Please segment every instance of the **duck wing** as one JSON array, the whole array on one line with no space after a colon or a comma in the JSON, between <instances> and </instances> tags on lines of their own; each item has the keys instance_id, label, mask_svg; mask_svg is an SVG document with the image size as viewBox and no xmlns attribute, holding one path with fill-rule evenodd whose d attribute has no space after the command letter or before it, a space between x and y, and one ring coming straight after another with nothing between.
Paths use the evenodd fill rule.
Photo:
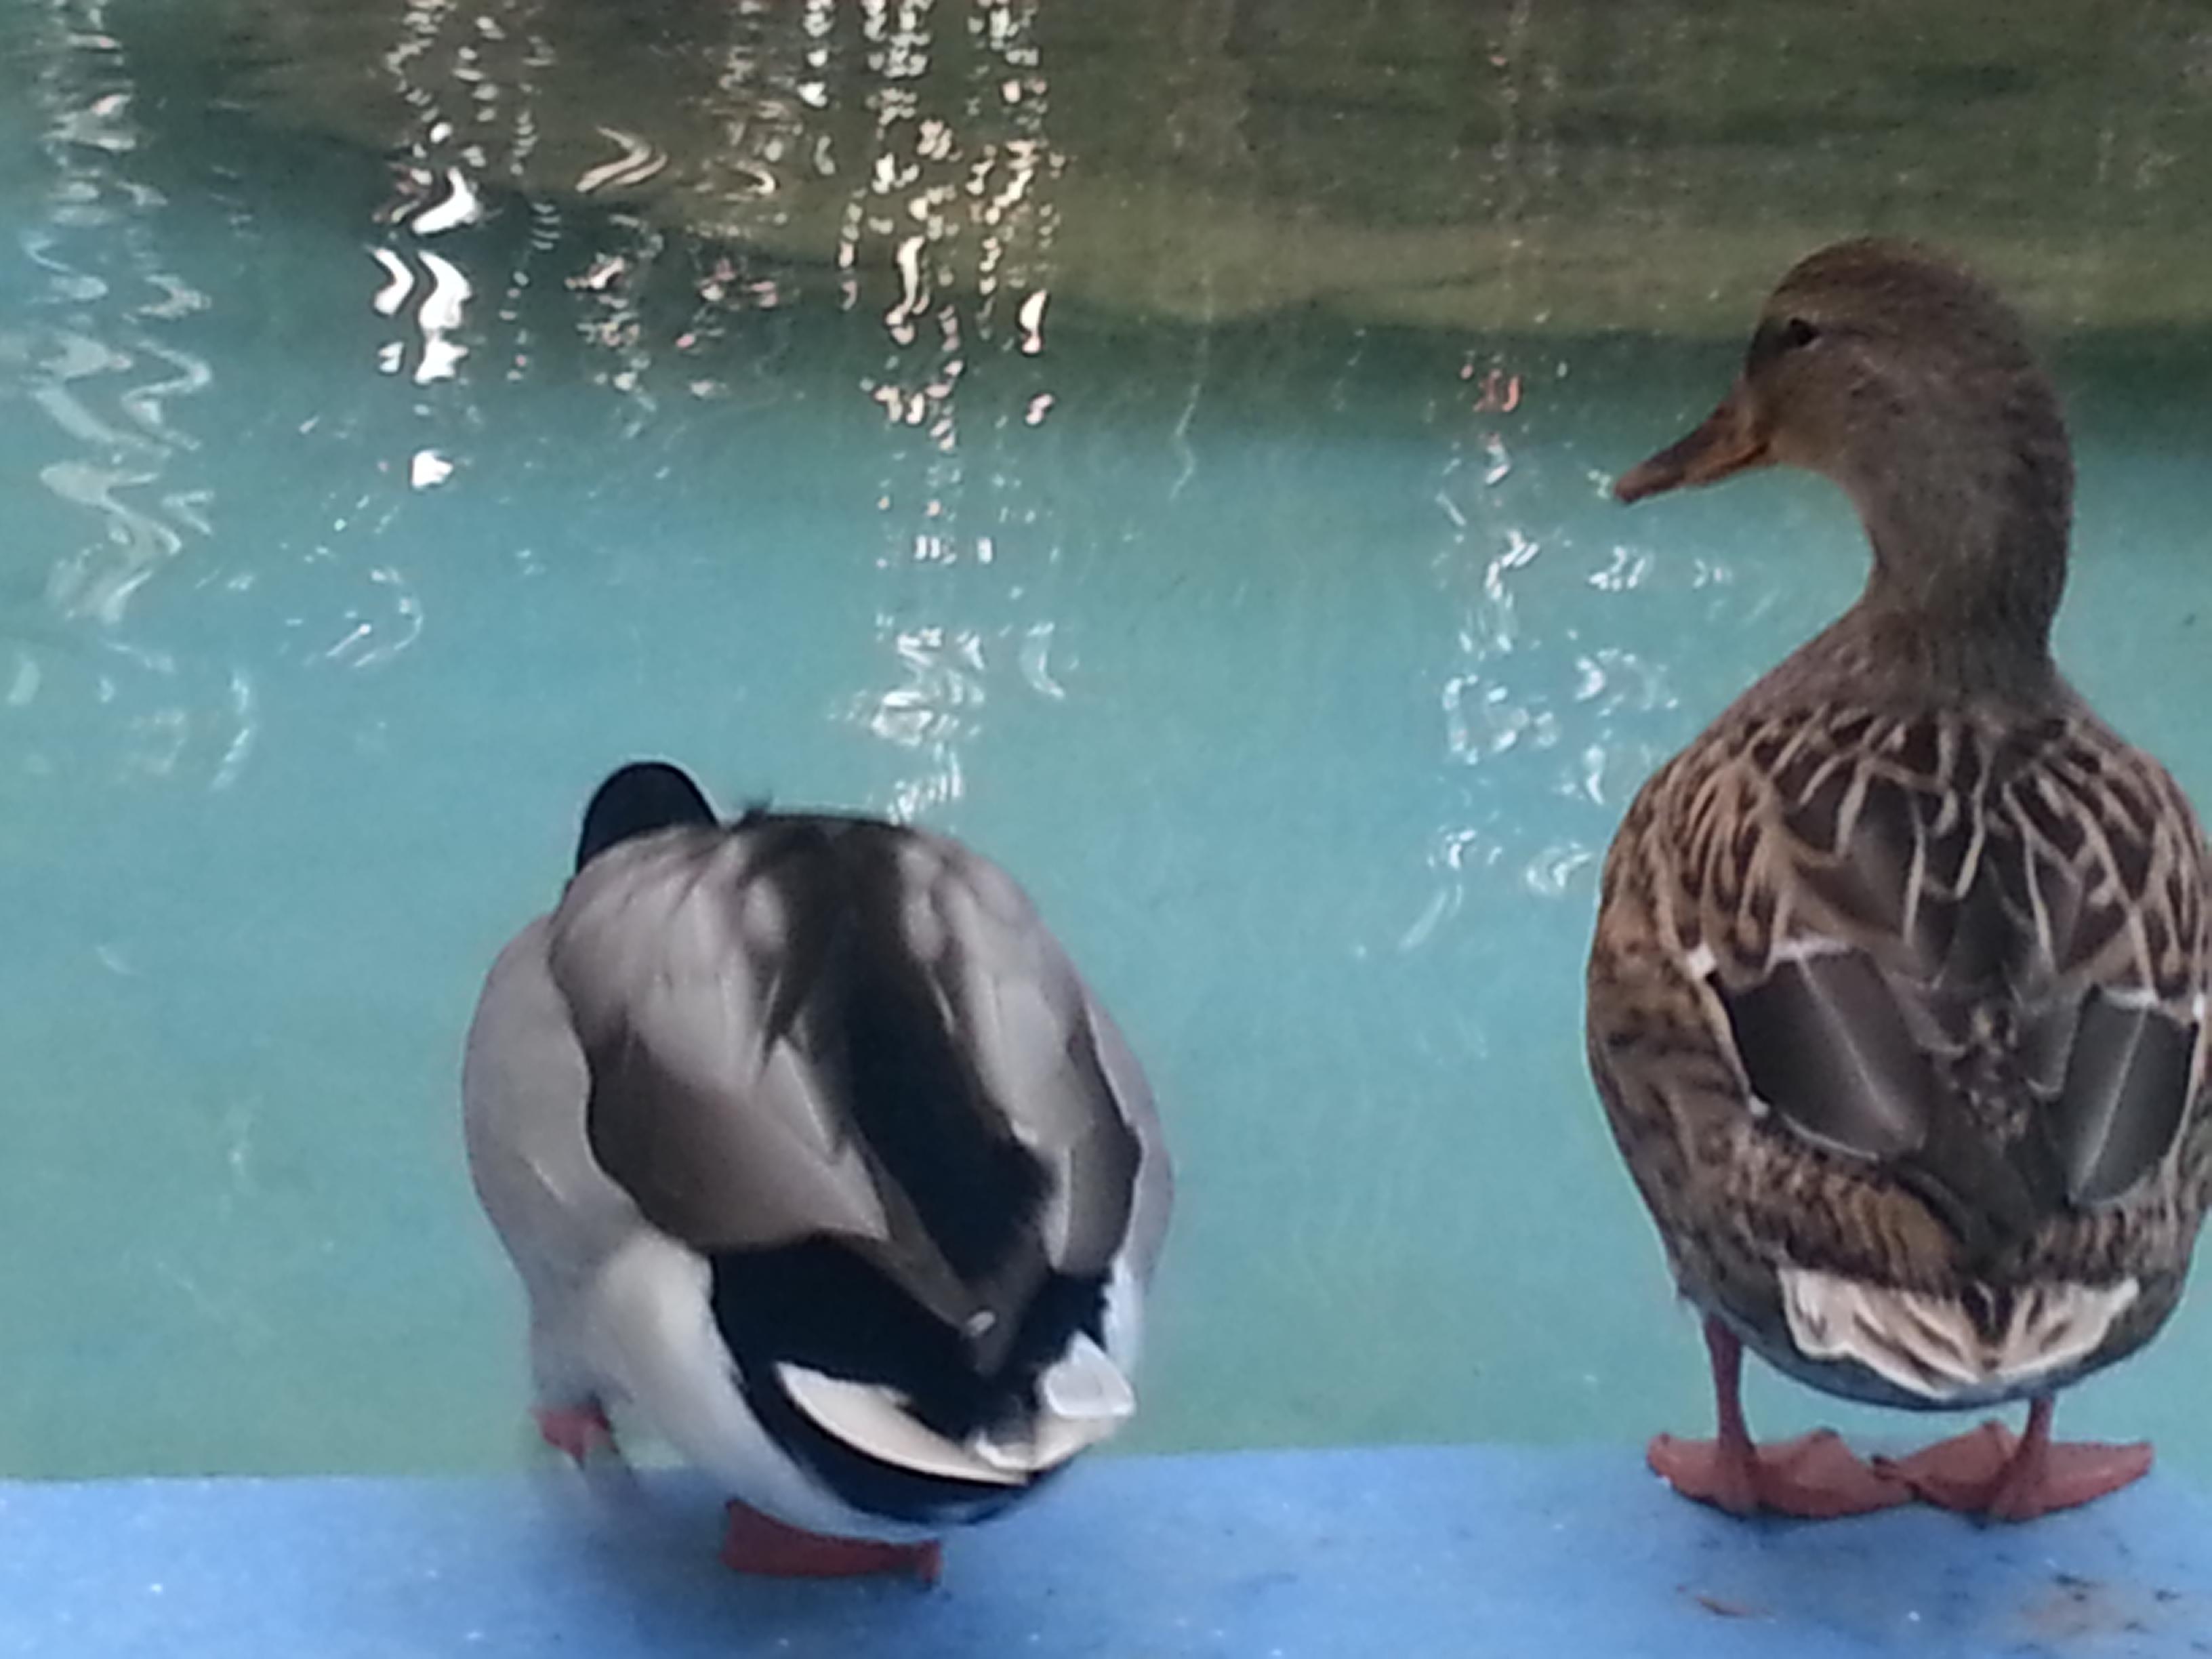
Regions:
<instances>
[{"instance_id":1,"label":"duck wing","mask_svg":"<svg viewBox=\"0 0 2212 1659\"><path fill-rule=\"evenodd\" d=\"M558 1326L588 1279L638 1225L635 1207L593 1160L583 1130L589 1073L565 1003L547 969L550 918L540 915L508 944L490 969L466 1039L463 1077L464 1127L471 1176L481 1200L532 1294L540 1323Z\"/></svg>"},{"instance_id":2,"label":"duck wing","mask_svg":"<svg viewBox=\"0 0 2212 1659\"><path fill-rule=\"evenodd\" d=\"M1018 887L994 866L946 839L868 820L762 814L731 828L679 829L611 848L580 871L550 926L550 969L569 1006L590 1073L587 1127L595 1157L655 1225L708 1256L740 1256L829 1240L860 1261L941 1328L963 1334L981 1370L1004 1364L1030 1303L1054 1277L1101 1279L1129 1238L1152 1107L1140 1075Z\"/></svg>"},{"instance_id":3,"label":"duck wing","mask_svg":"<svg viewBox=\"0 0 2212 1659\"><path fill-rule=\"evenodd\" d=\"M1928 1205L1976 1261L2019 1243L2057 1210L2112 1202L2142 1182L2172 1147L2198 1088L2208 970L2204 842L2183 795L2162 769L2083 714L2018 725L1965 710L1898 715L1836 707L1742 721L1662 772L1659 817L1674 828L1673 902L1684 960L1710 992L1752 1107L1817 1147L1882 1166Z\"/></svg>"}]
</instances>

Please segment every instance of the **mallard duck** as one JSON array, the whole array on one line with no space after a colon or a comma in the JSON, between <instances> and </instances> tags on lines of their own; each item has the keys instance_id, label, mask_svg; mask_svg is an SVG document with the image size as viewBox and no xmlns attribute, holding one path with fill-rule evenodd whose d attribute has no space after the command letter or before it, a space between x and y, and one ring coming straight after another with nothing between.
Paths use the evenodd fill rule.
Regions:
<instances>
[{"instance_id":1,"label":"mallard duck","mask_svg":"<svg viewBox=\"0 0 2212 1659\"><path fill-rule=\"evenodd\" d=\"M1911 1498L2010 1520L2094 1499L2146 1472L2149 1447L2054 1443L2051 1401L2063 1387L2142 1348L2174 1310L2212 1186L2212 1104L2207 1089L2208 859L2198 823L2172 778L2100 720L2054 666L2049 640L2066 572L2073 472L2059 403L2010 308L1978 278L1917 246L1858 240L1820 250L1790 270L1766 305L1732 391L1698 428L1618 479L1625 502L1776 463L1808 467L1842 485L1873 544L1867 587L1844 615L1754 684L1641 788L1610 848L1587 980L1588 1055L1611 1123L1686 1297L1703 1312L1718 1404L1716 1440L1655 1439L1649 1461L1680 1492L1740 1513L1850 1514ZM1749 1439L1736 1394L1741 1347L1830 1395L1923 1411L2033 1401L2022 1437L1992 1423L1901 1460L1860 1461L1831 1432L1762 1449Z\"/></svg>"},{"instance_id":2,"label":"mallard duck","mask_svg":"<svg viewBox=\"0 0 2212 1659\"><path fill-rule=\"evenodd\" d=\"M537 1417L544 1438L580 1461L613 1448L609 1407L623 1407L734 1495L723 1559L740 1571L817 1577L902 1571L934 1578L943 1531L1006 1510L1131 1417L1142 1304L1167 1223L1172 1182L1146 1082L1127 1045L1012 878L949 837L865 818L756 811L725 825L681 770L649 762L616 771L586 809L573 877L555 909L525 927L492 966L467 1042L463 1084L467 1150L476 1188L526 1289Z\"/></svg>"}]
</instances>

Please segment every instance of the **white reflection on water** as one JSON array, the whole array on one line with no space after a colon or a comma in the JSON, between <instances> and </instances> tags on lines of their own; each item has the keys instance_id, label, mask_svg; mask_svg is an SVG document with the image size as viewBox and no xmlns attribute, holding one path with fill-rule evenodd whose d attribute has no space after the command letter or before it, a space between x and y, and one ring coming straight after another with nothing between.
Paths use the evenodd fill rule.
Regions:
<instances>
[{"instance_id":1,"label":"white reflection on water","mask_svg":"<svg viewBox=\"0 0 2212 1659\"><path fill-rule=\"evenodd\" d=\"M41 739L76 694L106 712L122 738L116 756L125 777L196 776L195 733L234 744L243 727L220 709L195 705L191 666L139 638L136 599L180 558L191 539L211 534L216 492L179 465L202 446L191 417L193 399L214 383L214 370L179 328L209 306L209 298L169 265L160 230L168 202L142 173L138 92L126 54L109 30L104 4L58 0L38 15L21 46L31 78L46 188L16 243L36 275L21 311L26 327L9 337L0 364L58 436L36 477L84 532L55 537L42 588L49 625L24 623L5 697L9 709L41 708L43 719L18 729L18 765L39 776L55 766Z\"/></svg>"},{"instance_id":2,"label":"white reflection on water","mask_svg":"<svg viewBox=\"0 0 2212 1659\"><path fill-rule=\"evenodd\" d=\"M423 633L424 621L422 602L407 578L397 568L386 566L370 571L370 579L388 605L388 617L368 616L356 610L347 612L344 635L320 653L324 659L361 671L380 667L392 661L415 644Z\"/></svg>"},{"instance_id":3,"label":"white reflection on water","mask_svg":"<svg viewBox=\"0 0 2212 1659\"><path fill-rule=\"evenodd\" d=\"M159 469L136 470L73 460L52 463L40 470L40 483L68 501L95 511L106 520L106 539L61 556L50 573L47 594L64 615L88 617L112 628L123 623L128 599L183 547L182 536L158 515L130 503L118 492L140 489L159 482Z\"/></svg>"},{"instance_id":4,"label":"white reflection on water","mask_svg":"<svg viewBox=\"0 0 2212 1659\"><path fill-rule=\"evenodd\" d=\"M259 730L258 696L252 677L241 667L232 670L229 690L230 712L235 731L218 764L210 787L217 790L226 789L234 785L251 757L258 740Z\"/></svg>"},{"instance_id":5,"label":"white reflection on water","mask_svg":"<svg viewBox=\"0 0 2212 1659\"><path fill-rule=\"evenodd\" d=\"M848 307L858 303L862 269L887 263L898 285L882 318L894 352L888 374L866 379L861 387L896 423L921 427L941 452L954 453L960 439L956 392L973 356L999 339L1000 320L1011 308L1018 351L1039 355L1057 216L1047 185L1066 165L1048 138L1048 85L1033 37L1035 5L984 5L968 19L969 46L982 49L962 86L957 78L929 73L937 49L932 0L871 0L863 6L861 30L871 79L862 100L872 119L841 219L836 255ZM1030 392L1024 420L1039 425L1053 405L1049 392ZM826 41L831 27L810 10L810 29ZM809 50L823 68L830 63L826 43ZM811 152L819 159L830 154L826 135ZM1002 89L996 100L981 94L994 85Z\"/></svg>"},{"instance_id":6,"label":"white reflection on water","mask_svg":"<svg viewBox=\"0 0 2212 1659\"><path fill-rule=\"evenodd\" d=\"M621 155L588 168L575 181L576 194L586 196L604 188L634 186L655 176L668 165L668 155L647 138L602 125L596 131L622 149Z\"/></svg>"},{"instance_id":7,"label":"white reflection on water","mask_svg":"<svg viewBox=\"0 0 2212 1659\"><path fill-rule=\"evenodd\" d=\"M977 712L985 702L986 660L982 637L975 631L933 627L900 627L892 617L880 617L878 627L894 651L903 673L902 683L875 697L862 711L867 726L877 736L915 753L921 769L898 780L889 805L892 817L908 820L960 799L964 789L960 742L975 730Z\"/></svg>"},{"instance_id":8,"label":"white reflection on water","mask_svg":"<svg viewBox=\"0 0 2212 1659\"><path fill-rule=\"evenodd\" d=\"M1462 423L1442 465L1433 497L1445 530L1435 565L1455 621L1437 692L1445 762L1459 781L1457 811L1425 852L1437 891L1401 937L1401 949L1419 949L1463 907L1472 875L1500 867L1520 892L1544 900L1570 899L1586 889L1600 855L1594 842L1541 829L1522 804L1530 790L1608 807L1647 772L1653 758L1639 745L1602 741L1568 750L1566 733L1672 704L1661 669L1621 647L1578 647L1577 630L1540 619L1565 615L1563 586L1575 583L1608 595L1631 593L1650 574L1650 556L1631 547L1613 547L1595 570L1542 526L1559 509L1547 477L1560 463L1523 425L1537 388L1560 379L1559 369L1496 362L1483 367L1470 356L1458 367Z\"/></svg>"},{"instance_id":9,"label":"white reflection on water","mask_svg":"<svg viewBox=\"0 0 2212 1659\"><path fill-rule=\"evenodd\" d=\"M418 386L454 378L469 349L454 337L464 324L466 302L474 293L471 283L458 267L440 255L425 251L419 256L431 277L431 288L416 315L423 345L414 380Z\"/></svg>"},{"instance_id":10,"label":"white reflection on water","mask_svg":"<svg viewBox=\"0 0 2212 1659\"><path fill-rule=\"evenodd\" d=\"M1611 550L1611 561L1606 568L1593 573L1586 579L1591 586L1609 592L1625 592L1639 586L1650 568L1649 554L1617 544Z\"/></svg>"},{"instance_id":11,"label":"white reflection on water","mask_svg":"<svg viewBox=\"0 0 2212 1659\"><path fill-rule=\"evenodd\" d=\"M1049 621L1032 624L1025 632L1019 653L1019 663L1024 679L1035 692L1054 702L1065 701L1067 694L1064 686L1054 677L1051 657L1056 625Z\"/></svg>"},{"instance_id":12,"label":"white reflection on water","mask_svg":"<svg viewBox=\"0 0 2212 1659\"><path fill-rule=\"evenodd\" d=\"M1048 559L1036 514L1011 506L1029 470L1006 451L1061 416L1064 393L1047 380L1060 222L1054 188L1071 163L1052 136L1053 91L1038 41L1036 1L804 0L795 15L747 0L693 23L684 59L660 80L592 73L605 53L635 50L631 27L510 1L404 0L376 16L394 186L366 240L368 301L394 328L374 356L392 397L413 397L407 447L376 460L380 474L419 491L489 487L483 368L516 381L545 362L532 330L571 328L585 345L586 374L623 400L616 440L635 439L697 402L738 413L787 394L760 355L769 335L739 315L812 301L879 319L884 350L856 388L883 411L882 467L854 467L853 486L881 501L880 586L896 594L897 623L877 628L888 684L856 687L837 713L898 750L900 775L884 788L901 811L957 799L977 726L986 638L1008 692L1057 705L1070 696L1066 654L1030 592ZM307 659L366 667L392 660L423 631L417 599L410 613L372 603L306 619ZM830 267L762 267L821 218L823 203L836 237Z\"/></svg>"},{"instance_id":13,"label":"white reflection on water","mask_svg":"<svg viewBox=\"0 0 2212 1659\"><path fill-rule=\"evenodd\" d=\"M457 14L452 0L416 0L402 9L396 43L383 55L382 64L410 113L410 130L396 137L404 160L394 178L395 196L373 216L405 234L404 247L372 246L369 251L387 279L370 300L379 315L396 318L411 300L416 342L411 383L418 387L457 380L471 349L460 338L476 288L459 262L461 254L434 252L420 244L482 222L488 211L476 177L491 165L482 129L498 121L503 92L501 78L485 68L483 49L509 39L495 20L479 16L476 29L455 28L458 41L444 41ZM387 342L377 354L380 372L396 375L406 366L410 342ZM423 488L422 451L411 465L411 483Z\"/></svg>"},{"instance_id":14,"label":"white reflection on water","mask_svg":"<svg viewBox=\"0 0 2212 1659\"><path fill-rule=\"evenodd\" d=\"M122 624L130 599L183 548L185 532L206 528L200 511L175 521L156 491L173 453L198 447L196 438L173 415L173 404L208 386L213 372L204 359L159 336L158 326L204 308L207 299L177 274L162 269L146 222L166 204L160 192L129 172L140 137L130 111L137 92L100 7L57 9L56 34L37 84L48 120L41 146L55 174L45 220L24 234L22 247L45 275L52 325L29 345L26 384L35 404L83 453L44 466L40 478L50 491L100 520L102 536L62 555L48 574L47 596L61 613L113 628ZM182 497L205 506L208 492L194 489ZM110 249L122 249L124 269L116 270Z\"/></svg>"},{"instance_id":15,"label":"white reflection on water","mask_svg":"<svg viewBox=\"0 0 2212 1659\"><path fill-rule=\"evenodd\" d=\"M1019 486L1004 449L1046 422L1058 398L1037 381L1058 222L1051 187L1067 163L1048 137L1049 84L1035 39L1035 4L985 3L940 20L932 0L865 0L860 11L859 102L868 118L847 167L836 258L845 307L860 308L871 270L890 279L880 319L890 352L881 372L863 377L860 390L884 410L888 469L878 492L887 515L881 569L906 572L910 601L896 623L879 621L879 635L896 657L899 682L860 702L867 729L918 757L890 787L890 810L904 817L959 799L985 695L987 631L1003 641L1012 688L1058 704L1068 691L1052 670L1053 623L982 625L976 607L1002 600L984 588L982 573L1007 562L1011 597L1048 552L1038 546L1034 514L1015 514L1008 498ZM836 27L827 6L809 8L807 70L826 76L836 67ZM971 420L990 436L992 465L972 466L963 453L963 424ZM826 176L836 164L836 148L827 134L797 149ZM842 113L822 82L800 103L834 121ZM992 533L963 533L963 509L985 515Z\"/></svg>"},{"instance_id":16,"label":"white reflection on water","mask_svg":"<svg viewBox=\"0 0 2212 1659\"><path fill-rule=\"evenodd\" d=\"M425 237L438 235L479 220L484 215L482 200L469 178L459 167L449 166L443 169L444 195L432 201L404 222L415 235Z\"/></svg>"}]
</instances>

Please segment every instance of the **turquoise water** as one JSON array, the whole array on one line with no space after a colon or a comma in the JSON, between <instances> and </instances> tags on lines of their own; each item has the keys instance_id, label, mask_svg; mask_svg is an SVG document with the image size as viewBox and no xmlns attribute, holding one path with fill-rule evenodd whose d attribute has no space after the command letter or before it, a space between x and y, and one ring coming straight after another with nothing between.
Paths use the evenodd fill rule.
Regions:
<instances>
[{"instance_id":1,"label":"turquoise water","mask_svg":"<svg viewBox=\"0 0 2212 1659\"><path fill-rule=\"evenodd\" d=\"M1629 1440L1707 1420L1702 1356L1601 1124L1581 1061L1579 980L1599 855L1644 773L1856 590L1863 555L1841 500L1813 479L1771 477L1627 514L1603 485L1710 404L1735 357L1723 339L1390 325L1319 306L1176 319L1056 293L1048 182L1014 207L1000 295L947 289L905 317L893 229L856 266L687 231L590 191L556 196L477 173L482 219L429 234L388 223L398 149L255 100L264 44L183 51L174 15L0 3L0 890L14 947L1 961L0 1474L457 1468L513 1461L522 1389L518 1297L466 1187L454 1095L460 1036L491 954L559 885L581 799L613 762L647 752L683 758L719 793L911 815L973 839L1022 877L1127 1026L1159 1091L1185 1179L1137 1443L1155 1447L1419 1439ZM2053 342L2081 446L2081 556L2060 639L2065 662L2106 714L2212 802L2212 728L2205 727L2205 339L2081 328ZM2069 1396L2073 1429L2159 1437L2172 1464L2212 1480L2212 1440L2193 1409L2212 1340L2200 1296L2145 1358ZM1762 1378L1753 1409L1774 1429L1832 1416L1825 1402ZM394 10L384 47L441 17Z\"/></svg>"}]
</instances>

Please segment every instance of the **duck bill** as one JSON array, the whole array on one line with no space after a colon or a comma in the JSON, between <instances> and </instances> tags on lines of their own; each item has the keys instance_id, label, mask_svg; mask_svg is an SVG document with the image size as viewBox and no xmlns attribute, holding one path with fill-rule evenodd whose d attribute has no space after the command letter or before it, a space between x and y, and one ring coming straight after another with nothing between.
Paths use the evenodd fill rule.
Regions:
<instances>
[{"instance_id":1,"label":"duck bill","mask_svg":"<svg viewBox=\"0 0 2212 1659\"><path fill-rule=\"evenodd\" d=\"M1613 494L1626 504L1680 487L1707 484L1771 460L1766 440L1756 428L1740 384L1700 425L1674 443L1649 458L1615 481Z\"/></svg>"}]
</instances>

